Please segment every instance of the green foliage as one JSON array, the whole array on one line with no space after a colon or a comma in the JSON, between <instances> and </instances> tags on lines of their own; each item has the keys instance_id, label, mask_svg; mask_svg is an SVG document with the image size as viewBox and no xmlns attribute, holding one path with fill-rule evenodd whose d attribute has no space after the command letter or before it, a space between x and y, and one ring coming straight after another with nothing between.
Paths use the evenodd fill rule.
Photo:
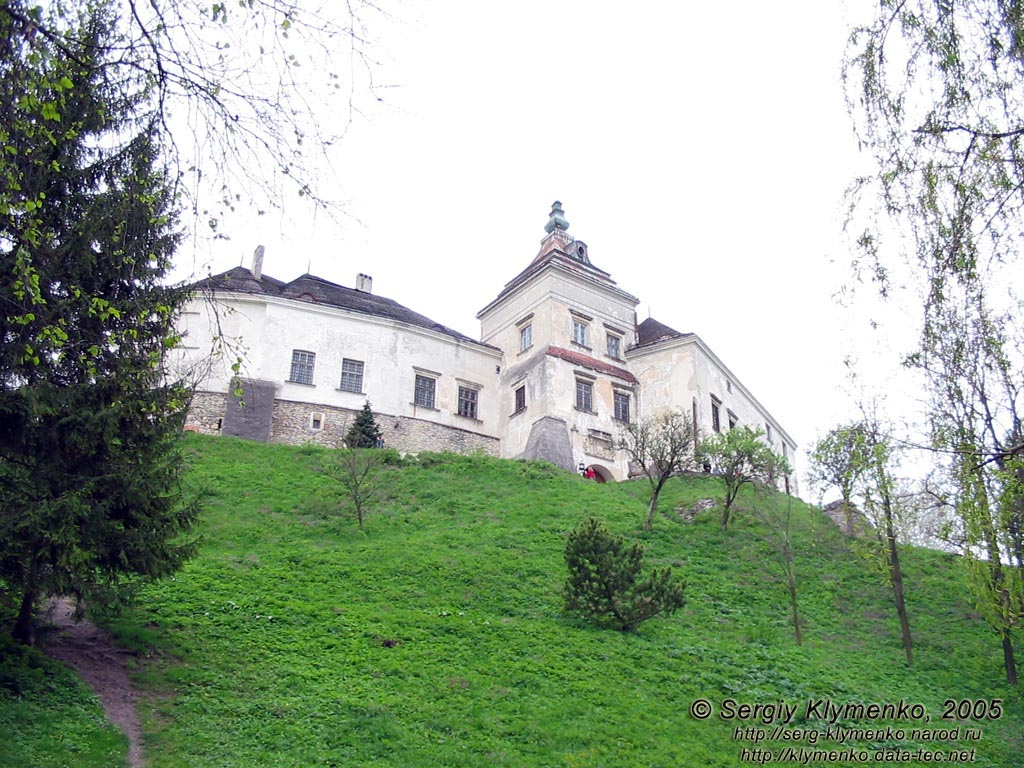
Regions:
<instances>
[{"instance_id":1,"label":"green foliage","mask_svg":"<svg viewBox=\"0 0 1024 768\"><path fill-rule=\"evenodd\" d=\"M73 764L77 768L106 768L123 764L128 741L113 725L106 721L95 698L69 668L44 656L40 650L13 644L9 638L0 637L0 732L0 765L60 768Z\"/></svg>"},{"instance_id":2,"label":"green foliage","mask_svg":"<svg viewBox=\"0 0 1024 768\"><path fill-rule=\"evenodd\" d=\"M362 409L357 414L346 434L345 442L346 448L353 449L379 448L382 434L376 423L369 401L366 401Z\"/></svg>"},{"instance_id":3,"label":"green foliage","mask_svg":"<svg viewBox=\"0 0 1024 768\"><path fill-rule=\"evenodd\" d=\"M565 551L565 560L569 573L565 586L565 611L601 623L607 623L622 631L631 630L641 623L660 614L671 614L685 604L685 583L674 579L670 567L657 569L641 581L643 545L636 543L627 545L622 538L611 533L599 518L589 517L570 533Z\"/></svg>"},{"instance_id":4,"label":"green foliage","mask_svg":"<svg viewBox=\"0 0 1024 768\"><path fill-rule=\"evenodd\" d=\"M1020 254L1023 246L1020 222L1024 207L1024 130L1019 122L1024 98L1024 15L1019 2L956 0L882 0L869 23L851 33L844 75L851 112L861 145L874 159L875 169L852 186L850 230L859 233L853 267L859 278L867 273L883 297L897 296L908 307L920 307L918 344L905 352L906 365L921 374L927 398L925 417L944 498L956 510L966 536L966 551L979 557L971 580L979 611L990 617L1003 645L1007 679L1017 681L1013 638L1024 603L1024 584L1002 565L1005 559L1024 561L1019 517L1005 514L1006 461L1024 446L1024 425L1021 421L1024 371Z\"/></svg>"},{"instance_id":5,"label":"green foliage","mask_svg":"<svg viewBox=\"0 0 1024 768\"><path fill-rule=\"evenodd\" d=\"M367 512L381 494L381 475L380 470L386 457L381 450L366 448L360 449L349 448L336 451L331 468L331 475L342 485L346 492L346 499L350 503L360 529L364 528L364 519Z\"/></svg>"},{"instance_id":6,"label":"green foliage","mask_svg":"<svg viewBox=\"0 0 1024 768\"><path fill-rule=\"evenodd\" d=\"M766 484L773 483L777 477L788 474L791 470L786 459L774 453L762 439L764 431L746 426L740 426L724 432L710 435L700 441L697 454L700 464L710 465L715 476L723 485L725 492L722 511L721 523L723 530L728 527L731 508L741 488L747 484L762 483Z\"/></svg>"},{"instance_id":7,"label":"green foliage","mask_svg":"<svg viewBox=\"0 0 1024 768\"><path fill-rule=\"evenodd\" d=\"M867 461L863 430L855 424L839 426L831 430L814 445L809 452L810 465L809 470L809 480L823 493L829 488L834 486L840 490L842 500L848 505L852 502L858 481L865 471Z\"/></svg>"},{"instance_id":8,"label":"green foliage","mask_svg":"<svg viewBox=\"0 0 1024 768\"><path fill-rule=\"evenodd\" d=\"M288 447L187 434L188 485L213 489L200 524L202 552L172 578L144 585L137 606L116 619L113 629L140 649L137 655L148 768L222 768L226 766L567 766L637 766L737 766L736 724L717 717L724 696L751 703L802 702L813 696L844 702L921 701L936 724L944 699L1004 698L1006 711L998 721L958 723L983 729L982 740L957 742L960 749L977 749L974 766L1023 768L1024 699L1001 679L1001 654L960 588L958 557L914 548L907 550L905 565L916 630L916 668L901 663L889 592L849 551L846 539L815 509L796 499L743 488L738 500L745 508L793 505L791 525L805 638L801 648L792 642L785 579L772 561L765 527L754 514L737 517L724 533L715 513L676 523L672 511L713 495L718 481L703 475L670 478L661 492L666 523L638 535L648 567L672 565L686 572L688 604L674 614L644 624L639 632L606 631L562 616L565 536L589 514L600 515L615 532L636 530L650 490L646 481L599 485L541 463L438 453L387 471L388 494L364 533L339 522L329 498L337 483L316 470L323 458ZM89 764L66 746L79 744L78 732L100 726L98 706L66 707L64 688L40 686L26 698L0 696L0 722L12 738L10 765ZM819 731L818 749L874 749L870 742L840 745L825 739L820 720L793 723ZM700 722L687 713L696 697L714 702L715 716ZM947 748L907 736L907 750ZM903 722L864 721L845 725L909 727ZM46 719L19 719L27 706Z\"/></svg>"},{"instance_id":9,"label":"green foliage","mask_svg":"<svg viewBox=\"0 0 1024 768\"><path fill-rule=\"evenodd\" d=\"M679 410L669 410L657 416L628 423L623 427L616 446L627 452L631 460L642 469L651 486L651 497L644 526L646 530L651 530L657 509L658 497L663 486L672 475L696 468L695 447L697 433L691 417Z\"/></svg>"},{"instance_id":10,"label":"green foliage","mask_svg":"<svg viewBox=\"0 0 1024 768\"><path fill-rule=\"evenodd\" d=\"M105 76L112 21L104 6L89 8L59 45L45 35L29 40L20 26L4 45L0 81L0 177L0 339L0 580L22 599L15 635L25 643L33 641L32 610L37 601L51 592L87 597L94 603L121 599L121 586L136 577L164 576L177 568L192 553L192 545L179 537L195 521L196 503L184 501L178 484L183 465L175 447L190 391L166 377L162 362L176 341L171 324L185 293L165 283L178 237L174 224L173 189L158 163L153 124L138 124L130 116L146 85L131 78L112 81ZM5 5L0 24L12 25Z\"/></svg>"}]
</instances>

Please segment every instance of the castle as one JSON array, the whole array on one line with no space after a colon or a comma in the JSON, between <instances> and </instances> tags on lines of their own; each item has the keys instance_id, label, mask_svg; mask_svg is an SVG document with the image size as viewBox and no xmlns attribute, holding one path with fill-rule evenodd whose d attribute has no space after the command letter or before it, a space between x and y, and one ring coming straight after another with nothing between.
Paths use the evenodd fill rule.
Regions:
<instances>
[{"instance_id":1,"label":"castle","mask_svg":"<svg viewBox=\"0 0 1024 768\"><path fill-rule=\"evenodd\" d=\"M482 451L502 457L547 460L570 471L591 467L600 480L623 480L629 475L628 457L614 446L623 424L671 409L682 409L705 434L745 424L762 429L772 449L793 459L796 445L784 429L696 334L679 332L651 318L637 324L636 305L640 302L591 262L586 244L570 235L560 202L553 205L538 255L476 315L482 325L478 341L372 292L372 278L360 274L353 289L307 274L285 283L262 273L263 251L258 248L250 270L241 266L199 282L179 322L184 344L178 351L178 364L189 368L199 381L185 428L275 442L341 445L353 415L370 400L386 445L409 453L424 450ZM795 494L789 477L779 482Z\"/></svg>"}]
</instances>

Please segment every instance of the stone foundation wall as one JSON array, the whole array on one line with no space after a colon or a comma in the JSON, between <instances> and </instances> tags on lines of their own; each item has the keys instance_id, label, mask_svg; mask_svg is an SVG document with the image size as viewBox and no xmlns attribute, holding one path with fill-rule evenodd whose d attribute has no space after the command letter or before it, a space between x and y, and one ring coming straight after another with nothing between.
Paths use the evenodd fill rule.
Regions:
<instances>
[{"instance_id":1,"label":"stone foundation wall","mask_svg":"<svg viewBox=\"0 0 1024 768\"><path fill-rule=\"evenodd\" d=\"M227 394L223 393L196 391L193 396L185 423L185 430L199 432L205 434L220 434L227 403Z\"/></svg>"},{"instance_id":2,"label":"stone foundation wall","mask_svg":"<svg viewBox=\"0 0 1024 768\"><path fill-rule=\"evenodd\" d=\"M419 419L375 413L375 419L383 435L385 447L394 448L404 453L417 453L421 451L448 451L460 453L480 451L493 456L500 455L500 442L498 438ZM274 404L270 442L298 445L313 443L330 447L341 447L352 420L359 411L328 406L277 399ZM227 404L227 396L222 393L196 392L186 422L186 429L211 434L221 434L220 428Z\"/></svg>"}]
</instances>

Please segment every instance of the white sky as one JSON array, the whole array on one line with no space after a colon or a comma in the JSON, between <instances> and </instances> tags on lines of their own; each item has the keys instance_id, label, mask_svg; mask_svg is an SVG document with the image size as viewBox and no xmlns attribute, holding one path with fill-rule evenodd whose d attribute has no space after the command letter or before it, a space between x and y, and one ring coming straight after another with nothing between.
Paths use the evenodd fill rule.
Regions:
<instances>
[{"instance_id":1,"label":"white sky","mask_svg":"<svg viewBox=\"0 0 1024 768\"><path fill-rule=\"evenodd\" d=\"M850 20L845 5L817 0L724 3L608 2L529 0L504 5L468 0L430 0L394 6L392 18L371 23L381 63L375 75L383 101L357 120L333 157L333 189L348 202L341 223L289 204L285 213L227 225L228 242L209 245L183 250L183 271L219 272L249 261L257 244L266 245L265 273L286 281L307 271L351 287L358 271L373 275L375 291L473 337L480 336L475 314L536 255L552 200L562 200L572 235L588 243L591 260L641 300L639 320L651 315L682 332L697 332L804 448L851 412L842 360L861 331L833 296L850 277L842 228L844 191L860 162L841 92L840 67Z\"/></svg>"}]
</instances>

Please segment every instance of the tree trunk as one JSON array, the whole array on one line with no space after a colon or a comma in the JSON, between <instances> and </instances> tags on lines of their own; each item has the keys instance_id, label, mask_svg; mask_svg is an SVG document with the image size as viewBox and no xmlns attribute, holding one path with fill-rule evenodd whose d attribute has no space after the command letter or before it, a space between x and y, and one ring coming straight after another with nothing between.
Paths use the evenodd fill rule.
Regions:
<instances>
[{"instance_id":1,"label":"tree trunk","mask_svg":"<svg viewBox=\"0 0 1024 768\"><path fill-rule=\"evenodd\" d=\"M652 489L652 493L647 516L644 526L644 530L652 530L655 516L656 515L658 498L660 493L660 488Z\"/></svg>"},{"instance_id":2,"label":"tree trunk","mask_svg":"<svg viewBox=\"0 0 1024 768\"><path fill-rule=\"evenodd\" d=\"M35 643L35 633L34 612L36 597L35 589L29 589L24 592L19 612L12 633L13 640L32 647Z\"/></svg>"},{"instance_id":3,"label":"tree trunk","mask_svg":"<svg viewBox=\"0 0 1024 768\"><path fill-rule=\"evenodd\" d=\"M903 644L908 665L913 665L913 658L912 641L907 610L905 604L902 575L894 527L892 506L890 497L887 492L883 498L883 505L885 516L886 534L886 540L890 578L901 628Z\"/></svg>"},{"instance_id":4,"label":"tree trunk","mask_svg":"<svg viewBox=\"0 0 1024 768\"><path fill-rule=\"evenodd\" d=\"M795 641L798 646L802 646L802 631L800 625L800 619L798 607L797 588L795 577L792 567L791 561L787 566L787 578L791 604L792 618L795 634Z\"/></svg>"},{"instance_id":5,"label":"tree trunk","mask_svg":"<svg viewBox=\"0 0 1024 768\"><path fill-rule=\"evenodd\" d=\"M1010 685L1016 686L1018 682L1017 671L1013 646L1009 631L1003 629L1002 633L1002 643L1004 655L1004 665L1006 670L1007 680Z\"/></svg>"}]
</instances>

